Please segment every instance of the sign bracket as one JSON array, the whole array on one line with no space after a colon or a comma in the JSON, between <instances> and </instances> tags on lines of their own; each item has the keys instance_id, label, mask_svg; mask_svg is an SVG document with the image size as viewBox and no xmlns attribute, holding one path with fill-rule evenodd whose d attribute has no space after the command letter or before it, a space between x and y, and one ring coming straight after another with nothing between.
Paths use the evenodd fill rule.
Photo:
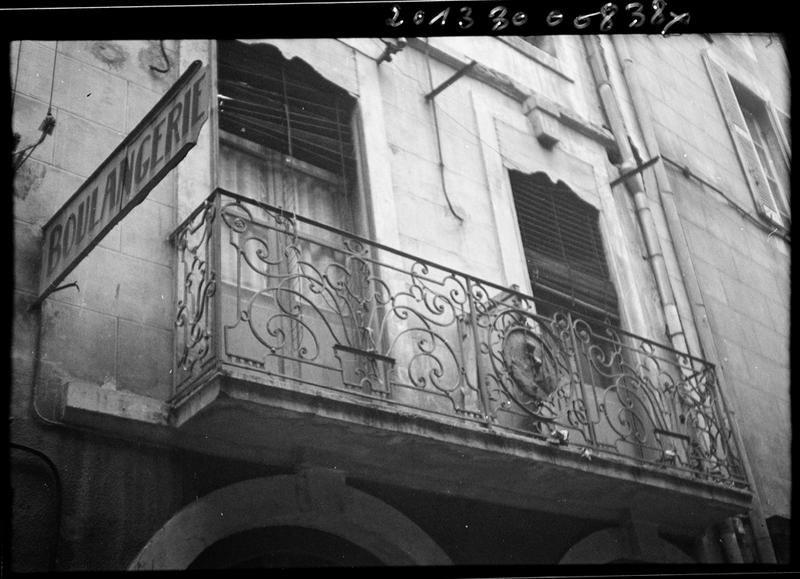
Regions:
<instances>
[{"instance_id":1,"label":"sign bracket","mask_svg":"<svg viewBox=\"0 0 800 579\"><path fill-rule=\"evenodd\" d=\"M80 288L77 282L75 281L57 287L51 290L48 295L63 290L67 289L71 287L75 287L78 292L80 292ZM40 309L43 302L42 300L38 300L30 305L27 309L28 312L34 311Z\"/></svg>"}]
</instances>

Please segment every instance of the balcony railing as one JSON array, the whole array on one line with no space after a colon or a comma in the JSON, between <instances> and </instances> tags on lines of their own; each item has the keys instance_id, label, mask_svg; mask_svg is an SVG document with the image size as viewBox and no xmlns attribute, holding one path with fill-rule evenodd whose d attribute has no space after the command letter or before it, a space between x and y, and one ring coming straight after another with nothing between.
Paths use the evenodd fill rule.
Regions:
<instances>
[{"instance_id":1,"label":"balcony railing","mask_svg":"<svg viewBox=\"0 0 800 579\"><path fill-rule=\"evenodd\" d=\"M377 399L430 418L447 416L448 420L537 439L587 458L614 456L622 460L720 484L741 487L746 484L713 365L625 331L559 310L546 317L537 313L537 299L220 189L215 192L173 234L178 254L176 397L216 372L236 367L270 378L263 384L306 384L347 393L354 402Z\"/></svg>"}]
</instances>

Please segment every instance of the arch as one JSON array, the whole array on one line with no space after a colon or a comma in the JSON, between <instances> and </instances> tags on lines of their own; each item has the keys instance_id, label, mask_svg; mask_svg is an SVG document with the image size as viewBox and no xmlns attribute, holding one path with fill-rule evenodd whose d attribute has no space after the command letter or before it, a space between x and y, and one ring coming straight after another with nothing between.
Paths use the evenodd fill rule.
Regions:
<instances>
[{"instance_id":1,"label":"arch","mask_svg":"<svg viewBox=\"0 0 800 579\"><path fill-rule=\"evenodd\" d=\"M193 561L187 570L211 570L244 569L279 567L351 567L366 566L375 567L383 565L382 561L370 553L337 536L305 527L271 526L237 533L218 541L206 549Z\"/></svg>"},{"instance_id":2,"label":"arch","mask_svg":"<svg viewBox=\"0 0 800 579\"><path fill-rule=\"evenodd\" d=\"M669 542L654 535L643 537L633 537L634 530L619 527L600 530L589 535L572 546L562 557L558 564L604 564L624 561L650 563L694 563L695 561ZM634 539L639 547L634 549Z\"/></svg>"},{"instance_id":3,"label":"arch","mask_svg":"<svg viewBox=\"0 0 800 579\"><path fill-rule=\"evenodd\" d=\"M365 550L387 565L448 565L453 563L442 549L420 528L402 513L375 497L346 485L341 475L313 474L286 475L246 480L214 491L185 507L156 532L129 566L130 570L153 569L186 569L206 548L227 537L244 531L273 526L303 527L335 535Z\"/></svg>"}]
</instances>

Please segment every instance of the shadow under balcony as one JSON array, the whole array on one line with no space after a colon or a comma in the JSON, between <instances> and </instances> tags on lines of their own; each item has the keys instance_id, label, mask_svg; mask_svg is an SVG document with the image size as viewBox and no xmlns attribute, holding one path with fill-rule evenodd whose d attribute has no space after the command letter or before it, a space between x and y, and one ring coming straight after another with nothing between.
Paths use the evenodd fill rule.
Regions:
<instances>
[{"instance_id":1,"label":"shadow under balcony","mask_svg":"<svg viewBox=\"0 0 800 579\"><path fill-rule=\"evenodd\" d=\"M533 298L219 189L172 235L177 249L178 288L175 387L169 422L184 436L197 439L210 452L232 454L276 465L312 464L342 469L350 476L536 509L614 521L635 510L664 526L688 531L743 511L751 499L712 365L638 336L561 311L546 317L537 314Z\"/></svg>"}]
</instances>

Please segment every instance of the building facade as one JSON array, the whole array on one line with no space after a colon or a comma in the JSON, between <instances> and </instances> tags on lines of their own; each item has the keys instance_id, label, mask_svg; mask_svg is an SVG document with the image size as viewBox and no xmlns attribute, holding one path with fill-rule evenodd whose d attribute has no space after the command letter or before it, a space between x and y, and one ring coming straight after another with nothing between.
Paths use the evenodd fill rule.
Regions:
<instances>
[{"instance_id":1,"label":"building facade","mask_svg":"<svg viewBox=\"0 0 800 579\"><path fill-rule=\"evenodd\" d=\"M17 569L164 569L331 565L399 565L788 562L791 481L789 396L790 94L787 56L781 38L767 35L688 35L345 39L13 42L11 63L14 157L14 301L11 414L12 556ZM211 107L194 148L74 269L57 289L39 301L45 224L196 60L204 66ZM129 157L134 180L155 166L182 109ZM123 186L109 180L97 207L119 203ZM89 223L87 212L60 240L71 245Z\"/></svg>"}]
</instances>

